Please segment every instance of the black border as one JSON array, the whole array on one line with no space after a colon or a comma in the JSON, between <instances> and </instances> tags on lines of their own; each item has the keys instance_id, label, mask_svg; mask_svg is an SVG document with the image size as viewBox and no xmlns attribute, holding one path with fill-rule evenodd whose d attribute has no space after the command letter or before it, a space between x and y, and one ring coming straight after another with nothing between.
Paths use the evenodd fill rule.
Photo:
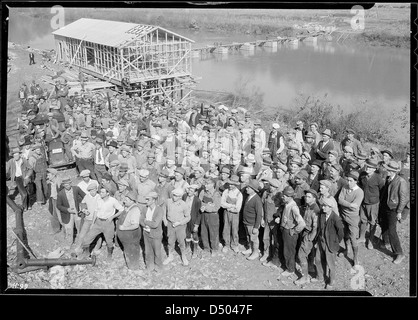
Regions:
<instances>
[{"instance_id":1,"label":"black border","mask_svg":"<svg viewBox=\"0 0 418 320\"><path fill-rule=\"evenodd\" d=\"M51 290L45 289L40 290L30 289L23 291L10 289L5 291L7 285L6 252L6 241L0 236L0 259L1 275L0 289L1 293L11 299L29 297L32 302L38 304L42 302L38 299L48 296L52 304L61 302L53 299L71 296L68 303L80 302L88 297L99 299L101 306L106 306L107 299L119 296L140 296L142 302L151 304L157 318L164 317L165 306L170 306L174 303L180 306L188 306L192 305L204 308L209 304L252 304L254 308L248 318L253 318L257 315L266 314L279 315L280 305L295 315L309 316L304 310L307 305L318 306L324 303L323 298L327 297L331 298L330 303L341 297L357 297L369 295L365 292L349 291L228 291L216 290L207 291L189 290ZM1 81L1 112L0 131L1 136L5 135L7 79L7 59L3 59L7 56L8 26L6 19L8 15L8 7L49 7L55 5L60 5L64 7L107 7L112 6L120 8L140 7L147 8L202 8L225 9L229 8L285 9L349 9L356 4L360 4L366 9L373 7L374 3L351 2L343 3L330 2L310 3L249 2L247 1L237 2L202 4L206 1L182 2L178 1L164 2L160 1L92 2L63 1L57 2L31 2L15 0L2 2L1 18L2 24L2 38ZM417 58L415 49L417 45L417 23L417 4L412 2L411 7L411 95L410 99L411 125L411 194L410 267L410 297L416 297L416 201L417 190L415 182L416 176L415 162L416 158L417 83ZM4 196L6 189L4 176L6 152L1 152L0 191ZM6 214L0 214L0 235L6 235ZM367 308L374 308L377 299L367 299ZM6 212L6 203L3 196L0 199L2 212ZM0 149L5 151L5 139L0 139ZM214 318L208 314L199 314L199 318ZM351 309L340 304L340 312ZM114 305L115 309L123 310L123 305ZM89 308L96 308L89 301ZM294 309L295 298L297 298L296 309ZM138 307L138 316L142 315ZM356 303L364 300L355 299ZM78 313L77 308L73 311Z\"/></svg>"}]
</instances>

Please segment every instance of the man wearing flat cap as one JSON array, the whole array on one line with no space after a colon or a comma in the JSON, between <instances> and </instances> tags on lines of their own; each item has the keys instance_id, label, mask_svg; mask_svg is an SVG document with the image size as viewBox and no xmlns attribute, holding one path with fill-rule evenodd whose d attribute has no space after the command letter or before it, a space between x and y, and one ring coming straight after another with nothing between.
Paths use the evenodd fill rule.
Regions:
<instances>
[{"instance_id":1,"label":"man wearing flat cap","mask_svg":"<svg viewBox=\"0 0 418 320\"><path fill-rule=\"evenodd\" d=\"M78 171L81 172L82 170L89 169L92 174L93 178L95 178L94 169L94 163L95 145L88 141L89 137L85 131L83 131L80 136L81 142L80 144L75 144L71 149L72 153L76 160Z\"/></svg>"},{"instance_id":2,"label":"man wearing flat cap","mask_svg":"<svg viewBox=\"0 0 418 320\"><path fill-rule=\"evenodd\" d=\"M333 164L328 166L329 175L328 179L331 183L330 194L336 198L337 200L339 195L342 188L347 186L347 180L342 177L341 178L342 168L339 164Z\"/></svg>"},{"instance_id":3,"label":"man wearing flat cap","mask_svg":"<svg viewBox=\"0 0 418 320\"><path fill-rule=\"evenodd\" d=\"M321 210L318 219L317 235L314 241L316 249L315 264L317 271L316 277L311 279L311 282L315 282L324 283L325 274L329 269L329 280L325 287L327 289L332 289L335 284L336 276L336 256L340 246L339 244L344 236L344 228L340 217L336 213L338 204L333 197L323 198L321 205Z\"/></svg>"},{"instance_id":4,"label":"man wearing flat cap","mask_svg":"<svg viewBox=\"0 0 418 320\"><path fill-rule=\"evenodd\" d=\"M46 203L45 194L48 188L46 179L47 177L47 167L48 169L47 161L43 147L39 144L35 144L32 149L34 151L30 156L28 161L29 165L32 169L35 176L34 182L36 186L36 201L38 205L44 204Z\"/></svg>"},{"instance_id":5,"label":"man wearing flat cap","mask_svg":"<svg viewBox=\"0 0 418 320\"><path fill-rule=\"evenodd\" d=\"M115 199L119 201L120 203L124 203L124 200L128 193L132 190L129 185L129 183L128 181L124 179L120 179L117 184L117 186L118 190L116 191L114 195Z\"/></svg>"},{"instance_id":6,"label":"man wearing flat cap","mask_svg":"<svg viewBox=\"0 0 418 320\"><path fill-rule=\"evenodd\" d=\"M138 180L137 185L135 190L136 190L139 195L145 195L149 193L150 191L154 191L155 186L156 188L156 183L150 179L149 178L150 173L147 169L142 169L138 171Z\"/></svg>"},{"instance_id":7,"label":"man wearing flat cap","mask_svg":"<svg viewBox=\"0 0 418 320\"><path fill-rule=\"evenodd\" d=\"M305 199L305 195L304 191L310 189L309 185L307 182L309 176L308 172L304 170L300 170L296 176L295 177L295 184L293 200L296 202L299 207L305 204L304 201Z\"/></svg>"},{"instance_id":8,"label":"man wearing flat cap","mask_svg":"<svg viewBox=\"0 0 418 320\"><path fill-rule=\"evenodd\" d=\"M191 218L187 224L186 231L186 250L191 252L191 256L192 258L198 254L199 249L199 244L198 229L200 225L201 217L200 211L201 207L201 201L198 196L198 191L200 187L198 184L191 184L187 189L187 193L183 195L182 199L190 210L190 214Z\"/></svg>"},{"instance_id":9,"label":"man wearing flat cap","mask_svg":"<svg viewBox=\"0 0 418 320\"><path fill-rule=\"evenodd\" d=\"M282 204L278 210L279 214L275 221L276 223L280 225L280 229L283 241L283 253L286 269L280 276L295 278L295 271L296 265L295 261L296 253L296 247L299 233L303 231L305 227L305 222L296 203L293 199L294 195L294 189L289 186L282 191Z\"/></svg>"},{"instance_id":10,"label":"man wearing flat cap","mask_svg":"<svg viewBox=\"0 0 418 320\"><path fill-rule=\"evenodd\" d=\"M87 188L91 183L95 184L98 189L99 185L99 182L90 178L90 174L91 174L90 170L87 169L80 172L80 176L82 179L77 185L83 192L87 194L88 191Z\"/></svg>"},{"instance_id":11,"label":"man wearing flat cap","mask_svg":"<svg viewBox=\"0 0 418 320\"><path fill-rule=\"evenodd\" d=\"M401 222L404 210L409 209L409 196L408 183L397 173L401 170L399 164L395 161L389 161L389 163L383 165L387 173L385 184L380 194L380 210L379 214L380 218L383 238L382 248L388 249L388 245L390 244L395 259L392 263L399 264L404 260L405 256L403 252L397 231L397 224Z\"/></svg>"},{"instance_id":12,"label":"man wearing flat cap","mask_svg":"<svg viewBox=\"0 0 418 320\"><path fill-rule=\"evenodd\" d=\"M366 245L369 250L374 248L373 244L375 243L374 235L377 227L380 199L380 193L385 183L381 176L376 172L378 164L377 160L369 159L366 162L365 171L360 173L359 182L359 186L364 192L364 198L360 208L360 229L358 242L360 243L367 242L365 237L368 224L370 227L368 240Z\"/></svg>"},{"instance_id":13,"label":"man wearing flat cap","mask_svg":"<svg viewBox=\"0 0 418 320\"><path fill-rule=\"evenodd\" d=\"M318 201L320 205L321 203L321 202L324 198L333 197L330 192L332 187L332 182L326 179L324 179L319 181L319 187L318 196L319 194ZM335 212L338 216L339 215L338 206Z\"/></svg>"},{"instance_id":14,"label":"man wearing flat cap","mask_svg":"<svg viewBox=\"0 0 418 320\"><path fill-rule=\"evenodd\" d=\"M169 250L167 258L163 262L163 264L166 265L170 263L174 260L175 244L177 240L177 242L181 252L181 257L183 265L187 266L189 263L186 256L186 249L185 244L187 223L191 220L190 211L187 205L182 199L184 193L184 189L177 188L172 191L171 199L167 199L167 209L163 217L163 222L167 228L168 242Z\"/></svg>"},{"instance_id":15,"label":"man wearing flat cap","mask_svg":"<svg viewBox=\"0 0 418 320\"><path fill-rule=\"evenodd\" d=\"M123 252L128 269L137 270L140 268L140 260L142 260L140 241L142 237L142 231L140 225L141 212L136 202L138 196L135 191L130 191L124 199L124 209L118 218L116 229L116 234L123 247Z\"/></svg>"},{"instance_id":16,"label":"man wearing flat cap","mask_svg":"<svg viewBox=\"0 0 418 320\"><path fill-rule=\"evenodd\" d=\"M305 205L301 207L301 214L305 222L305 227L301 234L300 241L300 246L298 252L298 257L302 271L302 277L294 283L298 285L302 285L308 282L308 257L311 253L313 249L314 245L314 240L316 236L317 232L318 217L320 210L317 204L317 198L318 196L316 191L312 189L304 190Z\"/></svg>"},{"instance_id":17,"label":"man wearing flat cap","mask_svg":"<svg viewBox=\"0 0 418 320\"><path fill-rule=\"evenodd\" d=\"M165 210L160 206L156 202L159 196L157 192L152 191L145 195L146 207L141 211L140 224L143 229L143 235L145 247L145 262L147 270L151 271L155 270L157 272L161 271L164 267L162 259L162 240L163 236L162 227L162 222Z\"/></svg>"},{"instance_id":18,"label":"man wearing flat cap","mask_svg":"<svg viewBox=\"0 0 418 320\"><path fill-rule=\"evenodd\" d=\"M281 185L278 179L268 179L268 187L262 195L261 199L263 204L263 216L261 221L261 225L263 228L263 245L264 251L260 260L263 264L265 266L277 268L279 263L279 241L278 237L281 236L279 232L279 226L275 223L275 219L277 216L277 210L280 206L281 202L281 190L279 189Z\"/></svg>"},{"instance_id":19,"label":"man wearing flat cap","mask_svg":"<svg viewBox=\"0 0 418 320\"><path fill-rule=\"evenodd\" d=\"M332 134L330 129L327 129L322 132L322 139L318 144L316 148L315 157L315 158L320 160L323 161L327 159L329 151L334 149L334 144L332 138Z\"/></svg>"},{"instance_id":20,"label":"man wearing flat cap","mask_svg":"<svg viewBox=\"0 0 418 320\"><path fill-rule=\"evenodd\" d=\"M342 140L340 145L340 149L343 151L345 146L349 146L352 148L354 156L357 156L361 149L362 150L363 149L361 144L359 140L358 140L354 137L355 133L356 132L352 129L350 128L346 130L346 137Z\"/></svg>"},{"instance_id":21,"label":"man wearing flat cap","mask_svg":"<svg viewBox=\"0 0 418 320\"><path fill-rule=\"evenodd\" d=\"M345 249L343 252L346 256L348 253L348 244L350 241L353 252L353 261L354 265L358 265L358 245L357 238L359 234L360 213L360 207L364 197L364 192L358 185L359 173L356 171L352 171L347 176L347 186L343 187L338 197L338 203L340 207L340 213L344 227L344 235Z\"/></svg>"},{"instance_id":22,"label":"man wearing flat cap","mask_svg":"<svg viewBox=\"0 0 418 320\"><path fill-rule=\"evenodd\" d=\"M394 158L393 152L390 148L386 148L388 149L385 149L380 152L382 155L383 160L379 162L378 169L379 174L381 175L382 179L386 180L386 179L388 175L387 167L391 160L392 161Z\"/></svg>"}]
</instances>

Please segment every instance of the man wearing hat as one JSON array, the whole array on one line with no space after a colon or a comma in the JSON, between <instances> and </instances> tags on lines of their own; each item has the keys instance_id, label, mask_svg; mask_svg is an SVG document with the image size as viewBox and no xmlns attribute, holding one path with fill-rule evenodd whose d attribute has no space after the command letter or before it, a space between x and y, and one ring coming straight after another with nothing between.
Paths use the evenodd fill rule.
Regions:
<instances>
[{"instance_id":1,"label":"man wearing hat","mask_svg":"<svg viewBox=\"0 0 418 320\"><path fill-rule=\"evenodd\" d=\"M77 168L80 172L86 169L90 170L90 171L94 179L96 177L94 173L94 160L93 160L95 152L95 145L88 141L89 137L84 130L80 135L81 143L75 145L71 148L73 155L76 159Z\"/></svg>"},{"instance_id":2,"label":"man wearing hat","mask_svg":"<svg viewBox=\"0 0 418 320\"><path fill-rule=\"evenodd\" d=\"M118 181L117 186L118 190L115 192L114 196L120 203L124 203L124 200L127 194L132 190L129 185L128 181L124 180L126 179L122 179Z\"/></svg>"},{"instance_id":3,"label":"man wearing hat","mask_svg":"<svg viewBox=\"0 0 418 320\"><path fill-rule=\"evenodd\" d=\"M338 199L339 194L343 187L347 186L347 180L341 177L342 167L338 164L333 164L328 166L329 175L328 179L331 183L330 194L337 199Z\"/></svg>"},{"instance_id":4,"label":"man wearing hat","mask_svg":"<svg viewBox=\"0 0 418 320\"><path fill-rule=\"evenodd\" d=\"M353 150L351 146L345 146L343 150L343 156L340 158L339 163L341 166L343 170L344 176L345 176L351 171L350 167L351 163L355 163L356 161L355 156L354 158Z\"/></svg>"},{"instance_id":5,"label":"man wearing hat","mask_svg":"<svg viewBox=\"0 0 418 320\"><path fill-rule=\"evenodd\" d=\"M334 144L332 138L331 140L332 134L330 129L325 129L322 133L322 139L318 144L315 150L315 158L320 160L323 161L327 159L329 151L334 149Z\"/></svg>"},{"instance_id":6,"label":"man wearing hat","mask_svg":"<svg viewBox=\"0 0 418 320\"><path fill-rule=\"evenodd\" d=\"M228 185L227 184L231 175L231 170L227 167L229 166L223 166L220 173L220 179L217 180L214 188L222 194L228 187Z\"/></svg>"},{"instance_id":7,"label":"man wearing hat","mask_svg":"<svg viewBox=\"0 0 418 320\"><path fill-rule=\"evenodd\" d=\"M131 153L130 147L126 146L128 145L123 145L120 149L120 154L118 155L118 159L120 162L121 163L126 163L128 166L128 173L134 173L136 168L136 160L135 158Z\"/></svg>"},{"instance_id":8,"label":"man wearing hat","mask_svg":"<svg viewBox=\"0 0 418 320\"><path fill-rule=\"evenodd\" d=\"M271 158L270 157L263 159L263 161L260 170L256 176L256 180L261 181L264 179L265 180L272 179L273 177L273 172L271 168L272 164Z\"/></svg>"},{"instance_id":9,"label":"man wearing hat","mask_svg":"<svg viewBox=\"0 0 418 320\"><path fill-rule=\"evenodd\" d=\"M156 157L154 152L150 152L147 156L147 160L146 163L143 164L141 168L149 171L149 177L153 182L157 182L158 178L159 170L160 172L161 168L160 164L156 162Z\"/></svg>"},{"instance_id":10,"label":"man wearing hat","mask_svg":"<svg viewBox=\"0 0 418 320\"><path fill-rule=\"evenodd\" d=\"M189 185L185 179L185 175L186 173L185 169L181 167L177 167L174 171L174 179L172 182L174 188L177 189L181 189L183 190L183 194L185 193Z\"/></svg>"},{"instance_id":11,"label":"man wearing hat","mask_svg":"<svg viewBox=\"0 0 418 320\"><path fill-rule=\"evenodd\" d=\"M339 243L340 243L344 235L344 230L341 218L339 216L336 212L338 204L333 197L323 198L321 205L321 210L318 218L317 235L315 241L316 252L315 261L317 272L316 278L311 279L311 282L319 282L323 283L328 268L329 270L329 281L326 285L325 289L332 289L336 279L336 255L340 247Z\"/></svg>"},{"instance_id":12,"label":"man wearing hat","mask_svg":"<svg viewBox=\"0 0 418 320\"><path fill-rule=\"evenodd\" d=\"M315 160L315 149L317 144L316 144L314 132L308 131L305 136L305 140L303 144L303 149L302 147L304 154L305 152L310 156L309 163L309 164Z\"/></svg>"},{"instance_id":13,"label":"man wearing hat","mask_svg":"<svg viewBox=\"0 0 418 320\"><path fill-rule=\"evenodd\" d=\"M295 138L296 142L302 146L303 146L305 140L305 136L307 132L308 131L304 128L304 124L303 121L300 120L296 122L295 133Z\"/></svg>"},{"instance_id":14,"label":"man wearing hat","mask_svg":"<svg viewBox=\"0 0 418 320\"><path fill-rule=\"evenodd\" d=\"M299 156L293 158L289 161L288 168L288 182L291 187L292 185L292 188L295 188L296 186L295 178L297 174L301 171L301 164L302 166L301 160Z\"/></svg>"},{"instance_id":15,"label":"man wearing hat","mask_svg":"<svg viewBox=\"0 0 418 320\"><path fill-rule=\"evenodd\" d=\"M6 166L6 174L14 184L14 187L9 189L13 192L16 186L20 195L23 209L23 210L27 210L29 206L28 192L26 188L31 179L32 173L33 175L33 170L27 160L21 157L21 150L18 148L13 148L11 152L13 157L7 161Z\"/></svg>"},{"instance_id":16,"label":"man wearing hat","mask_svg":"<svg viewBox=\"0 0 418 320\"><path fill-rule=\"evenodd\" d=\"M138 174L139 180L135 189L139 195L145 195L152 191L154 191L155 186L156 188L156 183L150 179L149 178L150 173L147 169L142 169L138 171Z\"/></svg>"},{"instance_id":17,"label":"man wearing hat","mask_svg":"<svg viewBox=\"0 0 418 320\"><path fill-rule=\"evenodd\" d=\"M117 190L117 186L113 178L110 174L106 172L106 173L103 174L101 183L100 185L107 190L111 197L113 197ZM133 189L132 186L131 188Z\"/></svg>"},{"instance_id":18,"label":"man wearing hat","mask_svg":"<svg viewBox=\"0 0 418 320\"><path fill-rule=\"evenodd\" d=\"M275 179L269 179L268 182L269 187L266 190L262 195L263 211L264 214L261 221L261 225L263 228L263 245L264 251L260 260L263 264L265 266L276 268L279 263L279 243L278 239L279 233L279 228L275 221L277 210L281 203L280 184L279 180Z\"/></svg>"},{"instance_id":19,"label":"man wearing hat","mask_svg":"<svg viewBox=\"0 0 418 320\"><path fill-rule=\"evenodd\" d=\"M295 261L296 253L296 247L299 234L305 227L305 222L296 203L293 199L294 195L294 190L290 185L282 191L282 206L278 209L279 215L274 221L279 224L283 242L283 253L286 270L280 274L282 276L295 278L295 271L296 265Z\"/></svg>"},{"instance_id":20,"label":"man wearing hat","mask_svg":"<svg viewBox=\"0 0 418 320\"><path fill-rule=\"evenodd\" d=\"M52 233L53 234L60 232L62 223L61 216L57 210L57 197L59 190L60 183L59 183L57 175L58 171L53 168L47 168L47 182L48 186L46 194L46 199L47 197L49 203L48 208L51 215L50 218Z\"/></svg>"},{"instance_id":21,"label":"man wearing hat","mask_svg":"<svg viewBox=\"0 0 418 320\"><path fill-rule=\"evenodd\" d=\"M163 221L167 229L169 250L167 258L164 260L163 264L166 265L173 261L174 257L173 255L175 251L175 243L177 240L181 253L181 258L184 266L188 266L188 261L185 253L186 228L189 221L191 217L189 208L186 204L182 199L184 193L184 189L177 188L172 191L171 199L167 199L167 209L163 217Z\"/></svg>"},{"instance_id":22,"label":"man wearing hat","mask_svg":"<svg viewBox=\"0 0 418 320\"><path fill-rule=\"evenodd\" d=\"M318 201L321 205L321 202L324 198L333 197L330 193L331 187L332 189L332 185L331 181L327 180L328 179L324 179L319 181L319 194ZM336 214L339 215L338 206L335 211Z\"/></svg>"},{"instance_id":23,"label":"man wearing hat","mask_svg":"<svg viewBox=\"0 0 418 320\"><path fill-rule=\"evenodd\" d=\"M365 163L368 158L368 157L367 153L363 150L359 150L358 154L355 157L355 164L359 167L358 171L361 172L365 169Z\"/></svg>"},{"instance_id":24,"label":"man wearing hat","mask_svg":"<svg viewBox=\"0 0 418 320\"><path fill-rule=\"evenodd\" d=\"M77 243L78 245L75 251L78 254L82 252L81 244L83 243L84 238L90 229L93 223L98 205L98 203L101 198L98 192L98 185L94 183L90 183L87 187L87 191L83 199L80 204L80 210L84 216L83 221ZM101 248L101 239L96 243L95 250Z\"/></svg>"},{"instance_id":25,"label":"man wearing hat","mask_svg":"<svg viewBox=\"0 0 418 320\"><path fill-rule=\"evenodd\" d=\"M169 182L170 178L169 171L166 169L162 169L158 176L158 182L155 187L154 190L158 193L159 197L157 201L157 204L162 207L165 208L167 199L171 198L171 193L174 189L174 186Z\"/></svg>"},{"instance_id":26,"label":"man wearing hat","mask_svg":"<svg viewBox=\"0 0 418 320\"><path fill-rule=\"evenodd\" d=\"M96 185L97 189L99 186L99 182L90 178L90 174L91 174L90 170L87 169L80 172L80 177L83 179L77 185L83 192L87 194L88 192L88 190L87 189L90 184L92 184Z\"/></svg>"},{"instance_id":27,"label":"man wearing hat","mask_svg":"<svg viewBox=\"0 0 418 320\"><path fill-rule=\"evenodd\" d=\"M105 159L106 159L109 153L109 151L107 148L103 147L103 140L100 136L95 139L95 146L96 146L94 158L94 168L97 179L100 183L104 173L107 172L106 167L106 163Z\"/></svg>"},{"instance_id":28,"label":"man wearing hat","mask_svg":"<svg viewBox=\"0 0 418 320\"><path fill-rule=\"evenodd\" d=\"M147 270L151 271L154 270L158 272L164 268L162 260L162 239L163 235L162 228L162 222L165 210L163 207L159 206L156 202L159 196L157 192L153 191L145 195L146 206L144 210L141 211L140 224L143 228L143 236L145 247L145 261Z\"/></svg>"},{"instance_id":29,"label":"man wearing hat","mask_svg":"<svg viewBox=\"0 0 418 320\"><path fill-rule=\"evenodd\" d=\"M35 176L34 182L36 186L36 201L38 205L44 204L46 203L45 194L48 188L46 179L47 177L47 169L48 167L44 149L41 144L35 144L32 148L33 151L28 160L29 165L32 169Z\"/></svg>"},{"instance_id":30,"label":"man wearing hat","mask_svg":"<svg viewBox=\"0 0 418 320\"><path fill-rule=\"evenodd\" d=\"M314 123L311 123L309 129L310 127L310 132L312 132L314 141L314 145L318 145L318 143L322 140L322 136L318 131L319 127L317 123L316 122L312 122Z\"/></svg>"},{"instance_id":31,"label":"man wearing hat","mask_svg":"<svg viewBox=\"0 0 418 320\"><path fill-rule=\"evenodd\" d=\"M123 252L128 269L137 270L140 268L140 260L142 260L140 241L142 237L142 231L140 225L141 212L136 202L138 196L135 191L130 191L126 196L124 200L124 209L118 218L117 222L116 233L117 237L121 243L123 248Z\"/></svg>"},{"instance_id":32,"label":"man wearing hat","mask_svg":"<svg viewBox=\"0 0 418 320\"><path fill-rule=\"evenodd\" d=\"M391 161L387 164L383 165L388 174L383 188L381 192L380 209L379 216L380 214L382 233L384 241L382 245L383 248L390 243L392 250L396 257L394 261L395 264L399 264L404 260L405 256L403 252L397 231L397 223L402 221L402 214L406 208L409 209L409 194L408 185L404 178L403 178L397 174L400 170L399 164L395 161Z\"/></svg>"},{"instance_id":33,"label":"man wearing hat","mask_svg":"<svg viewBox=\"0 0 418 320\"><path fill-rule=\"evenodd\" d=\"M320 210L317 204L317 198L318 196L316 191L312 189L304 190L305 205L301 207L301 214L305 222L305 227L301 234L300 240L300 246L298 252L298 257L299 261L302 271L302 277L294 283L298 285L302 285L308 282L308 258L314 246L314 240L317 234L318 217Z\"/></svg>"},{"instance_id":34,"label":"man wearing hat","mask_svg":"<svg viewBox=\"0 0 418 320\"><path fill-rule=\"evenodd\" d=\"M232 175L228 182L228 188L222 192L221 203L221 207L225 209L223 210L224 217L223 222L224 222L222 234L223 240L226 242L222 250L225 254L230 248L236 253L240 252L239 251L239 241L238 231L239 223L239 215L243 202L243 196L238 187L240 184L238 175ZM232 236L232 245L231 242L231 234Z\"/></svg>"},{"instance_id":35,"label":"man wearing hat","mask_svg":"<svg viewBox=\"0 0 418 320\"><path fill-rule=\"evenodd\" d=\"M394 156L392 150L388 148L389 149L382 150L381 152L383 160L379 162L378 169L379 174L381 175L382 179L386 180L387 176L388 176L388 172L386 169L387 165L394 159Z\"/></svg>"},{"instance_id":36,"label":"man wearing hat","mask_svg":"<svg viewBox=\"0 0 418 320\"><path fill-rule=\"evenodd\" d=\"M113 140L112 140L108 143L106 143L104 144L108 151L109 151L105 157L105 164L107 168L109 168L112 161L117 160L119 159L119 155L117 142Z\"/></svg>"},{"instance_id":37,"label":"man wearing hat","mask_svg":"<svg viewBox=\"0 0 418 320\"><path fill-rule=\"evenodd\" d=\"M102 187L101 186L99 194L101 198L98 202L98 205L96 211L96 215L93 221L90 229L84 238L81 246L83 250L82 257L90 254L89 248L91 244L95 239L98 235L103 234L106 242L107 248L107 258L109 262L112 258L115 231L114 233L114 224L113 220L121 215L124 210L123 205L118 202L115 198L111 196L106 188Z\"/></svg>"},{"instance_id":38,"label":"man wearing hat","mask_svg":"<svg viewBox=\"0 0 418 320\"><path fill-rule=\"evenodd\" d=\"M300 208L303 204L304 206L304 201L305 191L310 189L309 185L307 182L309 176L308 172L304 170L300 170L295 177L295 182L294 195L293 199L297 204Z\"/></svg>"},{"instance_id":39,"label":"man wearing hat","mask_svg":"<svg viewBox=\"0 0 418 320\"><path fill-rule=\"evenodd\" d=\"M246 255L251 253L251 255L246 258L249 260L253 260L259 258L259 230L261 222L263 215L263 205L261 199L258 194L260 186L257 180L252 179L245 188L246 196L243 202L242 219L246 234L247 239L248 249L241 252L242 254Z\"/></svg>"},{"instance_id":40,"label":"man wearing hat","mask_svg":"<svg viewBox=\"0 0 418 320\"><path fill-rule=\"evenodd\" d=\"M370 154L369 158L378 161L376 162L380 162L381 160L380 156L380 152L378 148L374 147L371 147L370 150Z\"/></svg>"},{"instance_id":41,"label":"man wearing hat","mask_svg":"<svg viewBox=\"0 0 418 320\"><path fill-rule=\"evenodd\" d=\"M374 235L376 230L380 199L380 191L386 183L376 171L378 164L377 160L367 159L365 166L365 171L360 172L359 185L364 193L364 198L360 208L360 229L358 242L361 243L366 242L365 236L366 234L367 226L370 225L369 234L367 245L367 249L373 249Z\"/></svg>"},{"instance_id":42,"label":"man wearing hat","mask_svg":"<svg viewBox=\"0 0 418 320\"><path fill-rule=\"evenodd\" d=\"M137 183L139 179L133 174L129 173L128 172L128 167L126 163L121 163L118 168L116 174L116 178L115 176L111 176L112 180L117 183L118 183L119 180L123 179L129 182L129 187L133 190L137 192ZM102 180L103 182L103 177Z\"/></svg>"},{"instance_id":43,"label":"man wearing hat","mask_svg":"<svg viewBox=\"0 0 418 320\"><path fill-rule=\"evenodd\" d=\"M86 194L77 186L72 186L72 182L70 178L65 178L61 181L64 188L59 191L57 195L57 208L61 216L61 220L65 229L66 238L70 245L72 245L74 241L74 225L78 235L80 235L81 219L78 214L80 211L80 204Z\"/></svg>"},{"instance_id":44,"label":"man wearing hat","mask_svg":"<svg viewBox=\"0 0 418 320\"><path fill-rule=\"evenodd\" d=\"M267 145L271 152L272 158L272 159L275 163L277 160L277 154L282 152L283 151L285 146L284 139L282 134L279 130L281 126L277 123L272 123L272 128L269 134Z\"/></svg>"},{"instance_id":45,"label":"man wearing hat","mask_svg":"<svg viewBox=\"0 0 418 320\"><path fill-rule=\"evenodd\" d=\"M190 250L192 257L196 255L198 250L200 249L198 243L199 243L198 230L199 224L200 226L201 216L200 212L201 206L201 201L198 196L198 191L201 186L197 184L190 184L187 190L187 193L183 195L182 199L190 210L190 214L191 218L187 224L186 231L186 250Z\"/></svg>"},{"instance_id":46,"label":"man wearing hat","mask_svg":"<svg viewBox=\"0 0 418 320\"><path fill-rule=\"evenodd\" d=\"M211 252L212 256L216 256L219 248L219 210L221 207L221 201L222 197L220 193L215 189L216 180L210 178L205 181L205 189L200 192L199 197L202 203L201 210L201 234L204 252Z\"/></svg>"},{"instance_id":47,"label":"man wearing hat","mask_svg":"<svg viewBox=\"0 0 418 320\"><path fill-rule=\"evenodd\" d=\"M354 156L357 156L363 148L359 140L358 140L354 137L355 133L355 131L354 130L349 128L349 129L346 130L346 137L341 141L340 148L342 150L344 150L344 147L349 146L352 148Z\"/></svg>"},{"instance_id":48,"label":"man wearing hat","mask_svg":"<svg viewBox=\"0 0 418 320\"><path fill-rule=\"evenodd\" d=\"M353 251L353 259L354 265L358 265L358 245L357 238L359 233L360 213L360 209L364 196L364 192L357 184L359 177L359 173L356 171L352 171L347 176L347 186L343 187L338 197L338 203L340 207L340 212L344 227L344 235L345 249L343 252L346 256L348 252L348 240L350 240Z\"/></svg>"}]
</instances>

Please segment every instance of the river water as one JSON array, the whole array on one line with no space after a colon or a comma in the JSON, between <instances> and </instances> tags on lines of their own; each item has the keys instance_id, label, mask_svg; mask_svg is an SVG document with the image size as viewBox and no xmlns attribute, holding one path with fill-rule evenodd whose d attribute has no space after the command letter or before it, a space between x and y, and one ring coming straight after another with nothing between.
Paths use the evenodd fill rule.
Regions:
<instances>
[{"instance_id":1,"label":"river water","mask_svg":"<svg viewBox=\"0 0 418 320\"><path fill-rule=\"evenodd\" d=\"M286 45L279 45L277 49L258 47L252 52L232 50L225 54L212 53L192 58L192 69L194 75L202 78L196 88L202 90L229 92L236 92L239 83L246 83L247 90L254 90L263 94L263 101L267 107L290 107L298 94L320 97L326 96L329 102L340 105L347 111L355 109L359 101L369 101L380 108L376 112L397 110L409 104L410 78L410 61L409 50L383 47L366 47L342 45L335 42L318 41L317 43L301 42L296 46ZM16 16L10 17L9 24L9 41L41 49L54 49L54 41L49 20ZM250 35L228 35L209 32L176 29L172 30L195 41L193 47L197 48L216 42L226 43L251 41L265 39L265 37Z\"/></svg>"}]
</instances>

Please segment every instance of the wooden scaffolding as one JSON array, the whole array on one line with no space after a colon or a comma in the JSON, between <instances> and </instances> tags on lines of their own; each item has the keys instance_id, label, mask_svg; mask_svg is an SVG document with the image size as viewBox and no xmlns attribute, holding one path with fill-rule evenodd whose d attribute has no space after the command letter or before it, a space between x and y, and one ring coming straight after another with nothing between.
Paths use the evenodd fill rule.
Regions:
<instances>
[{"instance_id":1,"label":"wooden scaffolding","mask_svg":"<svg viewBox=\"0 0 418 320\"><path fill-rule=\"evenodd\" d=\"M77 67L82 71L103 80L115 84L121 92L136 93L142 98L144 105L156 99L169 102L175 104L188 101L196 82L192 75L191 60L191 45L194 41L158 26L154 26L83 18L53 32L59 60L67 63L72 67Z\"/></svg>"}]
</instances>

